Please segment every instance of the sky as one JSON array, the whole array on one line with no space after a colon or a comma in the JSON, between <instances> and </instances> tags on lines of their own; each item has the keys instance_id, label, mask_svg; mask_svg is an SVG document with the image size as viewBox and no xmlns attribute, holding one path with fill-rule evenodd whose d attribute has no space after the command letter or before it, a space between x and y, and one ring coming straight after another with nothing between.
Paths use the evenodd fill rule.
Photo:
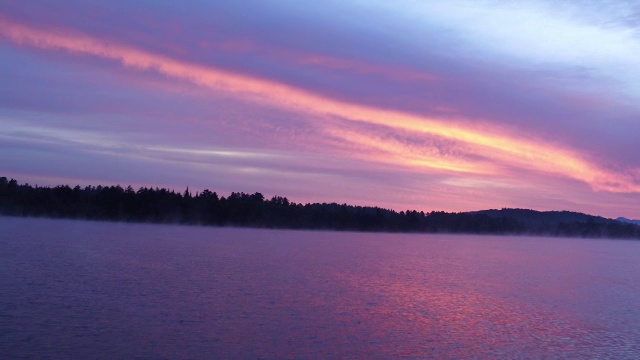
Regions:
<instances>
[{"instance_id":1,"label":"sky","mask_svg":"<svg viewBox=\"0 0 640 360\"><path fill-rule=\"evenodd\" d=\"M275 0L104 1L82 0L3 0L0 4L0 174L33 185L107 185L167 187L178 191L210 189L224 196L234 191L286 196L293 202L335 202L400 210L437 211L469 211L502 207L576 211L608 217L640 218L640 5L635 1L557 1Z\"/></svg>"}]
</instances>

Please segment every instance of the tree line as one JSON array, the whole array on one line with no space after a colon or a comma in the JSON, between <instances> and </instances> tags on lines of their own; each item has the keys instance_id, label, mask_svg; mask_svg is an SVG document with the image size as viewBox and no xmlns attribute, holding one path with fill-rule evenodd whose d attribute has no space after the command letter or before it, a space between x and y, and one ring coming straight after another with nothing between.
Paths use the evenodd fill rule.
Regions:
<instances>
[{"instance_id":1,"label":"tree line","mask_svg":"<svg viewBox=\"0 0 640 360\"><path fill-rule=\"evenodd\" d=\"M183 192L162 188L141 187L136 191L130 186L67 186L44 187L19 184L15 179L0 177L0 214L14 216L46 217L117 221L201 225L299 229L433 233L503 234L581 237L640 238L640 226L573 212L540 212L522 209L509 209L451 213L439 211L428 212L409 210L399 212L378 207L367 207L333 203L295 203L282 196L274 196L268 199L259 193L232 192L227 198L209 190L192 194L188 189Z\"/></svg>"}]
</instances>

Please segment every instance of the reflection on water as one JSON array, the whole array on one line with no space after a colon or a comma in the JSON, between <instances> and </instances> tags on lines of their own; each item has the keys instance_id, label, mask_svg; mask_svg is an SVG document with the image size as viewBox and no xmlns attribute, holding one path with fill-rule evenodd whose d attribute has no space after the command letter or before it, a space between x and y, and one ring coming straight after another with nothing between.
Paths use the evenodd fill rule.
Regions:
<instances>
[{"instance_id":1,"label":"reflection on water","mask_svg":"<svg viewBox=\"0 0 640 360\"><path fill-rule=\"evenodd\" d=\"M628 241L507 237L377 234L204 228L32 219L0 218L0 263L4 271L0 279L0 358L115 358L437 358L591 358L638 359L640 349L640 242Z\"/></svg>"}]
</instances>

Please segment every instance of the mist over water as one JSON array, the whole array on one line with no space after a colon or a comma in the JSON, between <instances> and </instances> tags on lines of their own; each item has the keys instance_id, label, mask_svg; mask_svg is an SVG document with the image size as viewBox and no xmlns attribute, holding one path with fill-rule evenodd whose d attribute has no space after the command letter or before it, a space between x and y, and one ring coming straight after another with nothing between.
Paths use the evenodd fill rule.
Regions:
<instances>
[{"instance_id":1,"label":"mist over water","mask_svg":"<svg viewBox=\"0 0 640 360\"><path fill-rule=\"evenodd\" d=\"M637 359L640 354L640 241L485 236L382 234L217 228L0 217L0 358L296 358L590 358Z\"/></svg>"}]
</instances>

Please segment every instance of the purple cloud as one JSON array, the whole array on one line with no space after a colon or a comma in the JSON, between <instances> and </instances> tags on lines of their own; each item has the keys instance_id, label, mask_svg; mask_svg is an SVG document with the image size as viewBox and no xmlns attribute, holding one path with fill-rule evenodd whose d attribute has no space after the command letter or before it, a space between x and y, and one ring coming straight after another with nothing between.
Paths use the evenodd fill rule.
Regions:
<instances>
[{"instance_id":1,"label":"purple cloud","mask_svg":"<svg viewBox=\"0 0 640 360\"><path fill-rule=\"evenodd\" d=\"M540 61L549 48L537 45L544 32L519 34L479 31L482 21L473 17L477 12L515 27L503 16L516 14L518 9L508 6L451 14L446 6L429 9L449 20L413 21L402 3L390 10L377 4L365 8L354 2L309 6L294 2L191 2L187 4L128 2L45 1L31 2L6 1L0 8L0 51L2 55L0 99L0 136L7 172L25 179L76 179L138 184L151 183L175 187L215 188L221 191L258 191L289 196L295 201L336 201L424 210L466 210L506 206L575 210L611 216L639 217L640 160L637 156L640 110L633 100L639 93L615 72L607 72L597 51L580 61L571 60L585 48L548 55L558 63ZM594 30L559 15L544 23L567 30L573 40L580 39L580 31L617 41L608 46L622 67L633 63L618 44L636 46L631 39L611 30ZM528 37L535 49L520 48L516 41ZM350 20L355 14L367 20L362 27ZM534 16L547 10L533 4ZM496 47L495 39L504 39L504 47ZM456 23L463 16L471 22ZM551 45L563 46L562 38Z\"/></svg>"}]
</instances>

